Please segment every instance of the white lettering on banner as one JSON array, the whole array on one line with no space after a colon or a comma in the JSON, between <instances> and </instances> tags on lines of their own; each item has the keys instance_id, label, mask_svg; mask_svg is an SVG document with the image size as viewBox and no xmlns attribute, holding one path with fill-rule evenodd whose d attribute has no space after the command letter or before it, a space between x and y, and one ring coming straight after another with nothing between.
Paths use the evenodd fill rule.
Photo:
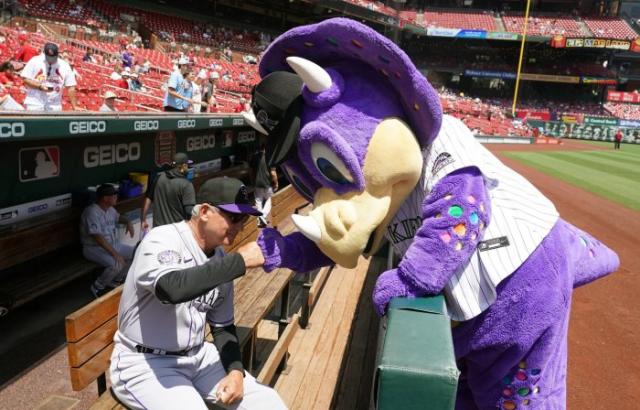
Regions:
<instances>
[{"instance_id":1,"label":"white lettering on banner","mask_svg":"<svg viewBox=\"0 0 640 410\"><path fill-rule=\"evenodd\" d=\"M234 118L232 124L232 125L236 126L237 125L244 125L244 119L242 118Z\"/></svg>"},{"instance_id":2,"label":"white lettering on banner","mask_svg":"<svg viewBox=\"0 0 640 410\"><path fill-rule=\"evenodd\" d=\"M42 203L28 208L28 214L30 214L36 212L43 211L49 208L47 203Z\"/></svg>"},{"instance_id":3,"label":"white lettering on banner","mask_svg":"<svg viewBox=\"0 0 640 410\"><path fill-rule=\"evenodd\" d=\"M73 121L69 123L69 132L72 134L87 134L102 133L106 132L106 121Z\"/></svg>"},{"instance_id":4,"label":"white lettering on banner","mask_svg":"<svg viewBox=\"0 0 640 410\"><path fill-rule=\"evenodd\" d=\"M217 119L210 119L209 122L209 126L212 127L222 127L223 125L223 119L219 118L215 118Z\"/></svg>"},{"instance_id":5,"label":"white lettering on banner","mask_svg":"<svg viewBox=\"0 0 640 410\"><path fill-rule=\"evenodd\" d=\"M142 120L138 121L134 121L134 129L135 131L139 131L158 130L159 128L159 121L157 120Z\"/></svg>"},{"instance_id":6,"label":"white lettering on banner","mask_svg":"<svg viewBox=\"0 0 640 410\"><path fill-rule=\"evenodd\" d=\"M0 123L0 138L19 137L23 137L25 134L25 124L17 122L15 123Z\"/></svg>"},{"instance_id":7,"label":"white lettering on banner","mask_svg":"<svg viewBox=\"0 0 640 410\"><path fill-rule=\"evenodd\" d=\"M192 120L179 120L177 123L177 128L195 128L196 126L196 120L194 119L190 119Z\"/></svg>"},{"instance_id":8,"label":"white lettering on banner","mask_svg":"<svg viewBox=\"0 0 640 410\"><path fill-rule=\"evenodd\" d=\"M130 143L123 143L111 145L91 146L85 148L84 153L84 168L90 168L128 162L140 159L141 153L141 145L137 142Z\"/></svg>"},{"instance_id":9,"label":"white lettering on banner","mask_svg":"<svg viewBox=\"0 0 640 410\"><path fill-rule=\"evenodd\" d=\"M203 150L215 147L215 135L211 135L197 136L187 138L186 143L186 148L188 152L194 151Z\"/></svg>"},{"instance_id":10,"label":"white lettering on banner","mask_svg":"<svg viewBox=\"0 0 640 410\"><path fill-rule=\"evenodd\" d=\"M244 143L251 142L255 140L255 131L244 131L238 133L238 143Z\"/></svg>"}]
</instances>

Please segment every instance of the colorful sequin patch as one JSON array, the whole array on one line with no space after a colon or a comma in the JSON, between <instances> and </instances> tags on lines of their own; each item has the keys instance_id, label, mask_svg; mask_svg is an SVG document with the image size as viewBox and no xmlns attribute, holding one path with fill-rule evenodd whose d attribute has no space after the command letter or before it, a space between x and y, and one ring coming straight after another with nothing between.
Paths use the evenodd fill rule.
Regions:
<instances>
[{"instance_id":1,"label":"colorful sequin patch","mask_svg":"<svg viewBox=\"0 0 640 410\"><path fill-rule=\"evenodd\" d=\"M465 235L466 233L466 227L464 223L459 223L461 224L456 225L453 229L456 234L461 237Z\"/></svg>"},{"instance_id":2,"label":"colorful sequin patch","mask_svg":"<svg viewBox=\"0 0 640 410\"><path fill-rule=\"evenodd\" d=\"M455 246L455 250L458 251L462 250L463 246L464 245L460 242L457 242Z\"/></svg>"},{"instance_id":3,"label":"colorful sequin patch","mask_svg":"<svg viewBox=\"0 0 640 410\"><path fill-rule=\"evenodd\" d=\"M454 205L449 208L448 213L450 216L458 218L462 216L463 212L463 208L457 205Z\"/></svg>"},{"instance_id":4,"label":"colorful sequin patch","mask_svg":"<svg viewBox=\"0 0 640 410\"><path fill-rule=\"evenodd\" d=\"M448 243L451 241L451 235L449 233L445 232L440 235L441 240L443 240L443 242Z\"/></svg>"},{"instance_id":5,"label":"colorful sequin patch","mask_svg":"<svg viewBox=\"0 0 640 410\"><path fill-rule=\"evenodd\" d=\"M469 219L471 223L471 224L475 225L477 224L479 220L478 216L476 212L474 212L470 214Z\"/></svg>"},{"instance_id":6,"label":"colorful sequin patch","mask_svg":"<svg viewBox=\"0 0 640 410\"><path fill-rule=\"evenodd\" d=\"M513 410L522 409L526 406L529 406L535 398L535 395L540 392L540 388L536 385L540 378L541 369L527 369L526 362L522 360L512 374L505 376L502 380L503 387L501 388L500 397L497 403L498 408L504 410Z\"/></svg>"},{"instance_id":7,"label":"colorful sequin patch","mask_svg":"<svg viewBox=\"0 0 640 410\"><path fill-rule=\"evenodd\" d=\"M474 204L476 201L475 197L471 195L470 194L467 198L467 200L470 204Z\"/></svg>"}]
</instances>

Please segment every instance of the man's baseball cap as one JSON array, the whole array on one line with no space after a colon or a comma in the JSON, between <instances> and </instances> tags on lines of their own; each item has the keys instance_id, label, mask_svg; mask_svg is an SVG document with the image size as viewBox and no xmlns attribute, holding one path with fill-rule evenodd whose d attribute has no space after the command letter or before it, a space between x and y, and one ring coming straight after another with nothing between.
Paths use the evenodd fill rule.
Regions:
<instances>
[{"instance_id":1,"label":"man's baseball cap","mask_svg":"<svg viewBox=\"0 0 640 410\"><path fill-rule=\"evenodd\" d=\"M210 204L230 213L239 214L247 214L255 216L259 216L263 214L251 205L246 187L243 182L235 178L223 177L218 177L207 180L200 188L196 196L198 205L204 203Z\"/></svg>"},{"instance_id":2,"label":"man's baseball cap","mask_svg":"<svg viewBox=\"0 0 640 410\"><path fill-rule=\"evenodd\" d=\"M97 188L96 193L96 198L99 199L103 197L108 196L116 195L118 192L116 188L113 185L109 184L102 184Z\"/></svg>"},{"instance_id":3,"label":"man's baseball cap","mask_svg":"<svg viewBox=\"0 0 640 410\"><path fill-rule=\"evenodd\" d=\"M110 91L106 91L104 94L103 98L106 99L108 99L117 98L117 96L114 92Z\"/></svg>"},{"instance_id":4,"label":"man's baseball cap","mask_svg":"<svg viewBox=\"0 0 640 410\"><path fill-rule=\"evenodd\" d=\"M267 131L268 139L266 147L266 160L270 166L278 165L287 159L295 146L300 128L300 113L302 105L302 94L303 81L299 76L293 73L282 71L276 71L264 77L261 82L254 87L252 94L252 112L244 116L246 121L253 125L256 121L262 129Z\"/></svg>"},{"instance_id":5,"label":"man's baseball cap","mask_svg":"<svg viewBox=\"0 0 640 410\"><path fill-rule=\"evenodd\" d=\"M179 152L174 155L172 165L175 166L186 164L193 164L193 161L189 159L188 155L185 153Z\"/></svg>"},{"instance_id":6,"label":"man's baseball cap","mask_svg":"<svg viewBox=\"0 0 640 410\"><path fill-rule=\"evenodd\" d=\"M59 50L57 45L53 43L45 43L43 51L47 59L52 58L57 58L59 54Z\"/></svg>"}]
</instances>

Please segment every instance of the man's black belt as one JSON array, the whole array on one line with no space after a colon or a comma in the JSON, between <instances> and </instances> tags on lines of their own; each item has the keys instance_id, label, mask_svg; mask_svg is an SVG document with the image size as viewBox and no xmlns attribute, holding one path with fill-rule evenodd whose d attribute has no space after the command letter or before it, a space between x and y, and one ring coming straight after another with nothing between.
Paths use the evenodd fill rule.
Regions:
<instances>
[{"instance_id":1,"label":"man's black belt","mask_svg":"<svg viewBox=\"0 0 640 410\"><path fill-rule=\"evenodd\" d=\"M187 356L189 351L190 351L194 348L190 348L179 351L169 351L161 349L150 348L145 346L140 345L136 345L135 347L138 353L144 353L162 355Z\"/></svg>"}]
</instances>

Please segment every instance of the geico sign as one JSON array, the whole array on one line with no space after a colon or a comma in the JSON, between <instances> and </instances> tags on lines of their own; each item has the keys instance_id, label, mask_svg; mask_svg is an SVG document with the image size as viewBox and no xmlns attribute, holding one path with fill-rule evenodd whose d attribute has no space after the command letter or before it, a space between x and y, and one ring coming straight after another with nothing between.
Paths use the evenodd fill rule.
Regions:
<instances>
[{"instance_id":1,"label":"geico sign","mask_svg":"<svg viewBox=\"0 0 640 410\"><path fill-rule=\"evenodd\" d=\"M133 161L140 159L141 153L141 148L140 143L136 142L124 143L113 145L90 146L85 148L84 153L84 164L85 168L89 168Z\"/></svg>"},{"instance_id":2,"label":"geico sign","mask_svg":"<svg viewBox=\"0 0 640 410\"><path fill-rule=\"evenodd\" d=\"M243 118L234 118L232 124L233 125L244 125L244 121Z\"/></svg>"},{"instance_id":3,"label":"geico sign","mask_svg":"<svg viewBox=\"0 0 640 410\"><path fill-rule=\"evenodd\" d=\"M223 126L223 119L219 118L215 119L210 119L209 122L209 126L212 127L219 127Z\"/></svg>"},{"instance_id":4,"label":"geico sign","mask_svg":"<svg viewBox=\"0 0 640 410\"><path fill-rule=\"evenodd\" d=\"M72 134L85 134L102 133L106 131L106 121L73 121L69 123L69 132Z\"/></svg>"},{"instance_id":5,"label":"geico sign","mask_svg":"<svg viewBox=\"0 0 640 410\"><path fill-rule=\"evenodd\" d=\"M25 135L25 123L0 123L0 138L21 137Z\"/></svg>"},{"instance_id":6,"label":"geico sign","mask_svg":"<svg viewBox=\"0 0 640 410\"><path fill-rule=\"evenodd\" d=\"M195 128L196 124L196 123L195 119L191 119L189 120L179 120L177 123L177 127L180 128Z\"/></svg>"},{"instance_id":7,"label":"geico sign","mask_svg":"<svg viewBox=\"0 0 640 410\"><path fill-rule=\"evenodd\" d=\"M42 203L28 208L28 213L30 214L36 212L43 211L49 208L47 203Z\"/></svg>"},{"instance_id":8,"label":"geico sign","mask_svg":"<svg viewBox=\"0 0 640 410\"><path fill-rule=\"evenodd\" d=\"M159 121L157 120L141 120L139 121L135 121L134 124L134 130L137 131L158 130L159 128Z\"/></svg>"},{"instance_id":9,"label":"geico sign","mask_svg":"<svg viewBox=\"0 0 640 410\"><path fill-rule=\"evenodd\" d=\"M215 147L215 135L205 135L203 136L196 136L187 138L186 142L187 152L207 149Z\"/></svg>"}]
</instances>

